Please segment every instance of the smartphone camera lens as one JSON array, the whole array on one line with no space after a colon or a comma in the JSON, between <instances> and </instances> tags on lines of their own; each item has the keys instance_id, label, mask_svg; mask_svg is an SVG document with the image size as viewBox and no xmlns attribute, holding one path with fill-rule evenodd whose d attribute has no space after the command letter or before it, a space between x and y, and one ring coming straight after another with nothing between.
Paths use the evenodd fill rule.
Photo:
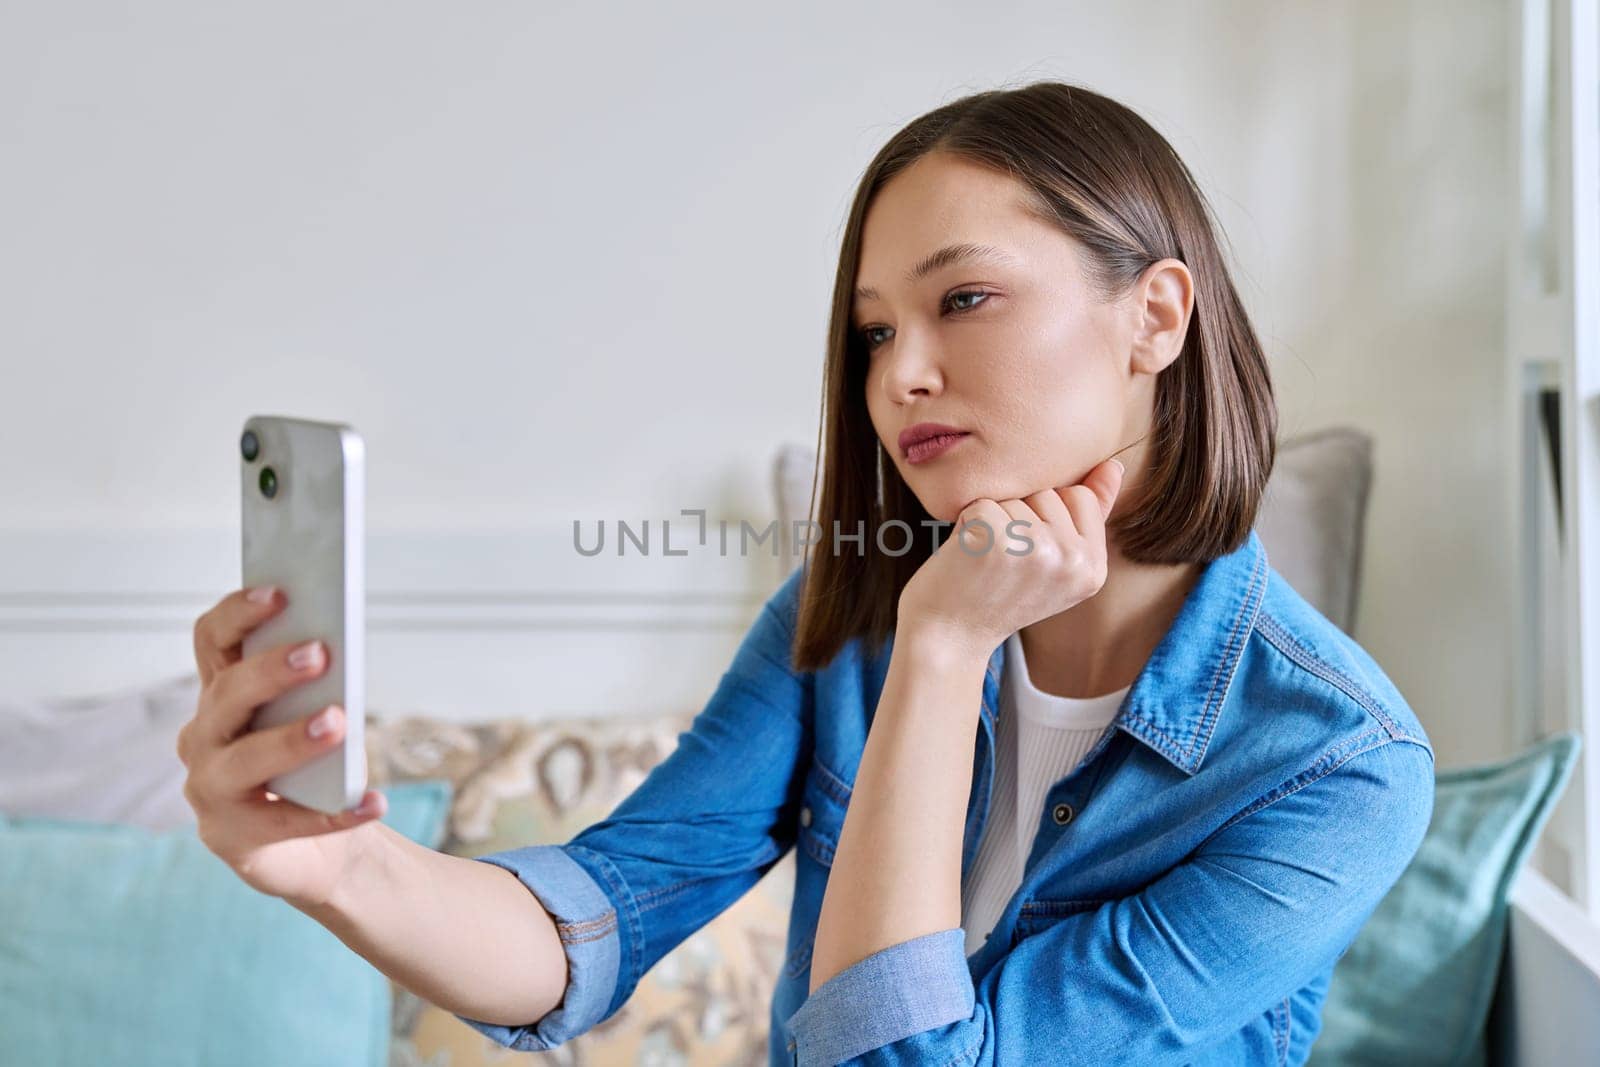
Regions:
<instances>
[{"instance_id":1,"label":"smartphone camera lens","mask_svg":"<svg viewBox=\"0 0 1600 1067\"><path fill-rule=\"evenodd\" d=\"M240 441L241 454L246 462L253 462L259 454L259 442L253 431L246 430L243 434Z\"/></svg>"},{"instance_id":2,"label":"smartphone camera lens","mask_svg":"<svg viewBox=\"0 0 1600 1067\"><path fill-rule=\"evenodd\" d=\"M260 490L264 496L270 499L275 496L277 488L277 480L275 472L272 467L264 467L260 473L258 481Z\"/></svg>"}]
</instances>

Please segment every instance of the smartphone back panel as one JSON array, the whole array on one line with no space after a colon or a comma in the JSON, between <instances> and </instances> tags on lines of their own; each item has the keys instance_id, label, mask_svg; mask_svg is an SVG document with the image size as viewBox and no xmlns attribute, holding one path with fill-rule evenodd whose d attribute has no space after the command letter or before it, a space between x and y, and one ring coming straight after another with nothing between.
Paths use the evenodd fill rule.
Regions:
<instances>
[{"instance_id":1,"label":"smartphone back panel","mask_svg":"<svg viewBox=\"0 0 1600 1067\"><path fill-rule=\"evenodd\" d=\"M244 586L277 585L288 598L285 608L244 637L244 655L263 649L320 637L329 651L328 667L320 677L297 685L257 709L248 728L259 729L302 719L333 703L346 709L346 729L341 743L321 756L267 783L269 791L311 808L330 813L353 807L365 792L364 708L364 445L351 426L259 414L245 421L240 447L242 506L242 575ZM254 435L255 457L251 459L248 435Z\"/></svg>"}]
</instances>

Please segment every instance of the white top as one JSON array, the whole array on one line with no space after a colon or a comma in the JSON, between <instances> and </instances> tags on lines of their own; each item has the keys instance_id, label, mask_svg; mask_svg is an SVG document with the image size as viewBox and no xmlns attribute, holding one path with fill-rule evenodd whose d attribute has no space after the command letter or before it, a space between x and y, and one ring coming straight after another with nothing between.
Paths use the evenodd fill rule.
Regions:
<instances>
[{"instance_id":1,"label":"white top","mask_svg":"<svg viewBox=\"0 0 1600 1067\"><path fill-rule=\"evenodd\" d=\"M1083 699L1048 694L1035 688L1028 675L1020 635L1014 632L1007 640L997 725L995 769L990 808L977 854L962 888L962 912L968 957L978 951L1021 882L1025 862L1042 819L1050 817L1043 810L1043 800L1050 787L1073 771L1109 728L1132 684L1109 694Z\"/></svg>"}]
</instances>

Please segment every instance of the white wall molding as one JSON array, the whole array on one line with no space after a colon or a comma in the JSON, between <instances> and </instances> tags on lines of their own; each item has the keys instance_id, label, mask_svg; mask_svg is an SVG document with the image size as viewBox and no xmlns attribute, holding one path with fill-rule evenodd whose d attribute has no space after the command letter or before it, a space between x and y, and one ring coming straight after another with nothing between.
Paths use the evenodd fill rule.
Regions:
<instances>
[{"instance_id":1,"label":"white wall molding","mask_svg":"<svg viewBox=\"0 0 1600 1067\"><path fill-rule=\"evenodd\" d=\"M627 714L699 708L780 574L768 546L749 556L719 554L715 535L683 556L661 556L658 525L648 553L583 557L573 548L570 525L529 530L376 532L368 535L368 691L371 710L422 712L457 718L515 715ZM195 618L239 583L237 529L113 531L75 530L0 531L0 661L8 697L71 696L143 684L193 669L191 632Z\"/></svg>"},{"instance_id":2,"label":"white wall molding","mask_svg":"<svg viewBox=\"0 0 1600 1067\"><path fill-rule=\"evenodd\" d=\"M723 630L740 626L763 601L759 594L715 593L585 592L417 592L370 593L368 599L368 631L376 633L424 629L581 629L594 631L676 629ZM187 630L216 597L194 593L134 593L105 591L84 593L0 593L0 632L106 632Z\"/></svg>"}]
</instances>

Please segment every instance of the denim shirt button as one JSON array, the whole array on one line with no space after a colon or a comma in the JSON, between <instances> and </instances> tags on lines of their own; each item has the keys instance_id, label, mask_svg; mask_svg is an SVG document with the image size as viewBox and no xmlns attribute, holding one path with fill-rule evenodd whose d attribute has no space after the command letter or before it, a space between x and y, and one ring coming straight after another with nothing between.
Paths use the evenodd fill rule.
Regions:
<instances>
[{"instance_id":1,"label":"denim shirt button","mask_svg":"<svg viewBox=\"0 0 1600 1067\"><path fill-rule=\"evenodd\" d=\"M800 825L803 827L810 827L812 816L809 807L802 807L799 816Z\"/></svg>"},{"instance_id":2,"label":"denim shirt button","mask_svg":"<svg viewBox=\"0 0 1600 1067\"><path fill-rule=\"evenodd\" d=\"M1055 822L1059 825L1065 825L1070 822L1074 814L1072 806L1065 803L1059 803L1054 806L1052 814Z\"/></svg>"}]
</instances>

